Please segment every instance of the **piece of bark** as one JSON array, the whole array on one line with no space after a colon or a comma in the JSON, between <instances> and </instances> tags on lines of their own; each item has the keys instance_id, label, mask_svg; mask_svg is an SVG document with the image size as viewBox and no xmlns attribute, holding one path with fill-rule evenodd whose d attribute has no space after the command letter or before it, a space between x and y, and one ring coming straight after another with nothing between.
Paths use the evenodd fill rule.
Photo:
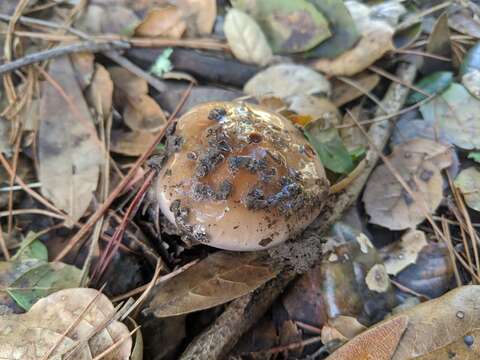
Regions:
<instances>
[{"instance_id":1,"label":"piece of bark","mask_svg":"<svg viewBox=\"0 0 480 360\"><path fill-rule=\"evenodd\" d=\"M282 274L254 292L232 301L221 315L217 318L213 324L191 342L180 358L182 360L222 359L228 354L243 333L249 329L269 308L276 298L298 274L294 269L289 267L282 272ZM288 243L279 246L275 251L277 260L284 255L286 259L293 257L300 256L307 248L311 255L303 259L308 263L302 264L306 267L311 266L320 257L322 244L321 236L326 233L331 225L340 219L344 211L356 201L379 157L379 155L373 147L367 153L367 165L363 173L342 193L337 196L334 202L334 207L320 215L307 229L296 242ZM394 114L402 108L410 90L398 83L392 83L382 101L382 108L386 109L389 114ZM392 119L372 124L368 132L377 149L383 149L387 142L393 127ZM410 83L414 80L417 69L414 64L400 64L396 74L403 82ZM385 111L378 107L375 116L385 115Z\"/></svg>"},{"instance_id":2,"label":"piece of bark","mask_svg":"<svg viewBox=\"0 0 480 360\"><path fill-rule=\"evenodd\" d=\"M217 83L229 85L242 88L247 81L260 70L257 66L243 63L235 59L220 55L216 56L203 52L191 49L185 49L175 48L170 58L175 71L180 71L187 72L198 80L204 80L211 83ZM146 69L150 68L157 58L165 49L160 49L133 48L127 52L127 57L137 64Z\"/></svg>"}]
</instances>

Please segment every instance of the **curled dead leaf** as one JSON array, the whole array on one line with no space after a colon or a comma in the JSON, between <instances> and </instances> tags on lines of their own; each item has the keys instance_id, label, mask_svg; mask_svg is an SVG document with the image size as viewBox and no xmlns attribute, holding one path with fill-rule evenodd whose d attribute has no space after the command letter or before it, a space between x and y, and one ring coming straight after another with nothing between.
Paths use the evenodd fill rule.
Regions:
<instances>
[{"instance_id":1,"label":"curled dead leaf","mask_svg":"<svg viewBox=\"0 0 480 360\"><path fill-rule=\"evenodd\" d=\"M181 38L187 27L187 25L183 18L181 11L175 6L168 6L161 8L155 8L151 9L142 21L135 29L135 35L142 37L165 37L177 39Z\"/></svg>"},{"instance_id":2,"label":"curled dead leaf","mask_svg":"<svg viewBox=\"0 0 480 360\"><path fill-rule=\"evenodd\" d=\"M166 124L167 120L162 110L155 100L146 94L142 94L135 97L128 97L128 102L125 106L123 115L124 115L125 124L135 131L142 131L155 132L161 129Z\"/></svg>"},{"instance_id":3,"label":"curled dead leaf","mask_svg":"<svg viewBox=\"0 0 480 360\"><path fill-rule=\"evenodd\" d=\"M366 210L370 218L370 222L394 230L400 230L414 227L425 219L425 206L430 214L437 209L443 197L443 179L440 171L450 166L452 162L452 153L447 146L425 139L417 139L394 147L393 151L389 158L390 163L409 186L414 194L413 198L402 186L386 165L382 164L376 168L370 177L363 196Z\"/></svg>"},{"instance_id":4,"label":"curled dead leaf","mask_svg":"<svg viewBox=\"0 0 480 360\"><path fill-rule=\"evenodd\" d=\"M387 273L391 275L396 275L408 266L415 263L419 253L427 244L425 233L419 230L412 230L403 235L398 247L389 252L386 259L384 261Z\"/></svg>"},{"instance_id":5,"label":"curled dead leaf","mask_svg":"<svg viewBox=\"0 0 480 360\"><path fill-rule=\"evenodd\" d=\"M337 76L351 76L363 71L379 59L388 51L393 49L392 38L394 31L389 25L381 21L369 21L367 30L364 30L362 37L354 47L333 59L319 59L312 64L315 69L327 74Z\"/></svg>"}]
</instances>

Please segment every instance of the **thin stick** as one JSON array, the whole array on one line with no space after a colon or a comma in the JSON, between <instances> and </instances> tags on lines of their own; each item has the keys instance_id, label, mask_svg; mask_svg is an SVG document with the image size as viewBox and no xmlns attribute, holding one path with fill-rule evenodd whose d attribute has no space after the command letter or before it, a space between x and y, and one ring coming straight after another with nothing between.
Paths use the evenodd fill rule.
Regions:
<instances>
[{"instance_id":1,"label":"thin stick","mask_svg":"<svg viewBox=\"0 0 480 360\"><path fill-rule=\"evenodd\" d=\"M0 75L11 72L15 70L23 67L55 58L75 53L84 52L100 52L109 51L115 49L126 49L130 47L127 43L119 42L97 42L88 41L84 42L57 47L27 55L16 60L0 65Z\"/></svg>"}]
</instances>

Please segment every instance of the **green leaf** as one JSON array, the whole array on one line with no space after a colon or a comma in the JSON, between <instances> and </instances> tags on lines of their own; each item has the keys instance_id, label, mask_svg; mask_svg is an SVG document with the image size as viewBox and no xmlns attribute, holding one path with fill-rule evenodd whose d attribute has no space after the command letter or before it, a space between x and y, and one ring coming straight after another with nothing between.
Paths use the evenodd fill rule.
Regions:
<instances>
[{"instance_id":1,"label":"green leaf","mask_svg":"<svg viewBox=\"0 0 480 360\"><path fill-rule=\"evenodd\" d=\"M468 154L468 158L473 160L478 163L480 163L480 152L476 151L477 152L471 152Z\"/></svg>"},{"instance_id":2,"label":"green leaf","mask_svg":"<svg viewBox=\"0 0 480 360\"><path fill-rule=\"evenodd\" d=\"M44 263L42 262L25 271L6 287L6 291L15 301L19 306L28 311L37 300L62 289L79 287L81 278L81 271L75 267L58 262L54 263Z\"/></svg>"},{"instance_id":3,"label":"green leaf","mask_svg":"<svg viewBox=\"0 0 480 360\"><path fill-rule=\"evenodd\" d=\"M464 60L461 65L459 73L460 77L462 77L466 74L474 70L480 70L480 42L476 42L478 43L472 47L468 52L465 57Z\"/></svg>"},{"instance_id":4,"label":"green leaf","mask_svg":"<svg viewBox=\"0 0 480 360\"><path fill-rule=\"evenodd\" d=\"M170 57L173 52L173 48L167 48L159 55L152 66L151 65L150 72L152 73L158 77L162 77L164 73L171 71L173 68L173 66L170 60Z\"/></svg>"},{"instance_id":5,"label":"green leaf","mask_svg":"<svg viewBox=\"0 0 480 360\"><path fill-rule=\"evenodd\" d=\"M325 168L326 168L333 172L341 174L347 174L355 167L351 156L342 141L336 128L332 128L324 130L319 127L319 122L315 121L307 124L304 129L304 132L311 144L317 152Z\"/></svg>"},{"instance_id":6,"label":"green leaf","mask_svg":"<svg viewBox=\"0 0 480 360\"><path fill-rule=\"evenodd\" d=\"M332 36L305 54L303 55L307 58L319 57L334 58L354 46L357 41L359 40L361 35L350 13L345 5L343 0L309 0L328 20Z\"/></svg>"},{"instance_id":7,"label":"green leaf","mask_svg":"<svg viewBox=\"0 0 480 360\"><path fill-rule=\"evenodd\" d=\"M29 259L35 259L43 261L48 261L48 252L47 248L41 241L37 239L38 234L34 232L29 232L20 244L20 248L12 258L12 260L18 260L23 261Z\"/></svg>"},{"instance_id":8,"label":"green leaf","mask_svg":"<svg viewBox=\"0 0 480 360\"><path fill-rule=\"evenodd\" d=\"M430 75L423 77L420 81L415 84L415 86L421 89L425 92L431 95L441 93L451 85L453 81L453 73L445 71L438 71L440 72L435 72ZM406 105L412 105L421 101L427 98L427 96L412 89L406 101Z\"/></svg>"},{"instance_id":9,"label":"green leaf","mask_svg":"<svg viewBox=\"0 0 480 360\"><path fill-rule=\"evenodd\" d=\"M302 52L313 48L331 36L328 23L324 16L319 12L315 6L305 0L233 0L232 2L235 7L253 16L264 32L274 52L281 53L293 53Z\"/></svg>"}]
</instances>

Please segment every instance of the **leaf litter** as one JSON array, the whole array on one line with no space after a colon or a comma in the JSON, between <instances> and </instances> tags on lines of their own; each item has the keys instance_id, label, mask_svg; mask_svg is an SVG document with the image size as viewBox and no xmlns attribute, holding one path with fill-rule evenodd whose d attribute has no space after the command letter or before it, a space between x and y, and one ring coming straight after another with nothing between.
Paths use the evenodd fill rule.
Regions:
<instances>
[{"instance_id":1,"label":"leaf litter","mask_svg":"<svg viewBox=\"0 0 480 360\"><path fill-rule=\"evenodd\" d=\"M0 243L4 257L0 263L0 334L5 358L56 356L75 347L73 358L222 358L230 354L242 358L337 358L434 359L451 356L468 359L478 357L474 298L480 281L477 226L478 192L478 6L469 1L454 4L387 1L376 4L334 0L270 1L159 0L97 0L87 3L6 2L0 6L0 40L4 61L0 66L4 79L0 93ZM323 164L326 182L332 184L329 196L311 208L321 213L303 233L267 252L219 251L205 243L180 239L178 228L189 229L199 240L211 230L188 224L193 208L184 204L159 209L149 185L168 159L188 145L172 124L195 105L210 101L237 101L243 133L257 125L249 111L257 104L295 126L285 132L309 140L298 152ZM216 124L206 136L209 152L191 151L185 168L200 161L213 173L191 179L198 204L215 199L202 216L221 216L214 208L237 191L228 181L217 184L216 167L231 177L239 170L249 187L258 175L257 188L270 189L269 176L278 176L282 185L275 198L257 191L240 200L252 204L277 203L292 205L313 202L299 186L299 175L291 170L271 175L271 164L284 161L264 146L265 136L276 138L268 132L246 133L242 157L236 167L222 168L222 159L230 157L232 134L220 131L232 115L219 108L205 116ZM95 42L121 43L124 50L92 50ZM374 164L387 143L392 149L384 164ZM87 52L71 50L77 42L86 42ZM39 56L31 66L21 63L32 55ZM147 330L133 339L136 324ZM113 305L128 299L115 315ZM11 61L16 71L4 72ZM169 211L174 212L175 222L168 221ZM306 272L293 283L297 271ZM104 295L97 293L105 281ZM143 311L132 312L140 303Z\"/></svg>"}]
</instances>

